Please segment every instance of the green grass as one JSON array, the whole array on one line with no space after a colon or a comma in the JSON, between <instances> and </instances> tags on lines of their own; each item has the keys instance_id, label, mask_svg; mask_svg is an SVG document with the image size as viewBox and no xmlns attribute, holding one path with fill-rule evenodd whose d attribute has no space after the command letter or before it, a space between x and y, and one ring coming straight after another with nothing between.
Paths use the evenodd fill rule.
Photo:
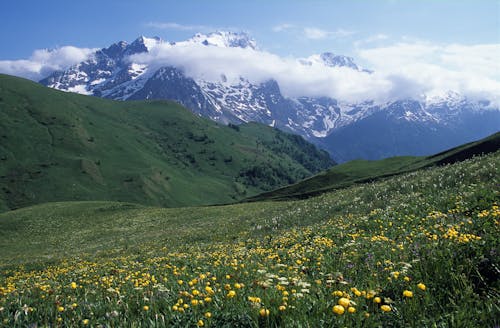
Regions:
<instances>
[{"instance_id":1,"label":"green grass","mask_svg":"<svg viewBox=\"0 0 500 328\"><path fill-rule=\"evenodd\" d=\"M431 156L423 157L394 157L376 161L360 160L355 160L335 166L326 171L292 185L284 187L249 198L249 201L275 200L292 199L310 197L322 193L351 185L355 183L364 183L386 178L391 176L413 171L427 167L449 164L471 158L482 154L486 154L497 151L500 147L500 131L498 133L478 141L469 143Z\"/></svg>"},{"instance_id":2,"label":"green grass","mask_svg":"<svg viewBox=\"0 0 500 328\"><path fill-rule=\"evenodd\" d=\"M303 186L273 200L214 206L163 208L145 204L198 204L232 200L286 182L321 166L315 149L301 139L257 124L223 127L194 116L171 102L121 103L55 92L25 81L0 75L0 149L0 184L5 197L1 198L3 209L44 202L40 204L0 213L0 327L60 326L65 327L198 327L494 327L499 325L500 269L500 155L497 135L426 158L401 157L374 162L354 161L292 187Z\"/></svg>"},{"instance_id":3,"label":"green grass","mask_svg":"<svg viewBox=\"0 0 500 328\"><path fill-rule=\"evenodd\" d=\"M500 235L499 184L500 152L441 167L428 168L365 184L352 186L303 200L236 204L232 205L170 209L146 207L132 204L105 202L49 203L0 214L0 324L7 327L41 325L83 326L88 321L89 325L128 326L190 326L295 327L380 327L461 327L498 325L499 307L498 255ZM354 313L335 314L332 310L342 297L348 298ZM403 291L412 291L413 298L404 297ZM383 312L381 305L387 305L390 312Z\"/></svg>"},{"instance_id":4,"label":"green grass","mask_svg":"<svg viewBox=\"0 0 500 328\"><path fill-rule=\"evenodd\" d=\"M226 127L195 115L174 102L157 101L120 102L56 91L23 79L0 75L0 211L53 201L110 200L162 206L177 206L226 203L297 181L334 165L328 155L298 137L259 124L248 124L237 127Z\"/></svg>"}]
</instances>

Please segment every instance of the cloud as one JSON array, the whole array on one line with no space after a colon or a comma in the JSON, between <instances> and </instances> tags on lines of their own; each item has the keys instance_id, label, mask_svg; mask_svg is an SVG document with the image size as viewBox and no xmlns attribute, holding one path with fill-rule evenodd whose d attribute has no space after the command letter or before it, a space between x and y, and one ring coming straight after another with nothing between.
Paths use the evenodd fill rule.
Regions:
<instances>
[{"instance_id":1,"label":"cloud","mask_svg":"<svg viewBox=\"0 0 500 328\"><path fill-rule=\"evenodd\" d=\"M364 39L358 40L354 42L354 46L357 48L364 45L369 44L378 43L382 41L386 41L390 39L391 38L387 35L382 33L378 33L370 36Z\"/></svg>"},{"instance_id":2,"label":"cloud","mask_svg":"<svg viewBox=\"0 0 500 328\"><path fill-rule=\"evenodd\" d=\"M131 60L159 67L169 65L182 68L187 76L212 81L220 81L221 74L225 74L230 83L239 83L240 77L245 77L256 84L274 78L279 84L283 94L290 97L309 96L326 96L345 101L354 102L373 100L380 102L408 98L418 99L424 95L437 95L451 90L473 98L489 100L500 105L500 66L496 59L500 57L500 45L495 44L477 45L441 45L418 42L416 43L396 43L389 46L358 49L356 54L368 64L373 73L354 70L346 67L327 67L319 63L305 66L299 58L283 57L267 52L252 49L228 48L189 43L175 45L163 44L154 49L148 54L133 55Z\"/></svg>"},{"instance_id":3,"label":"cloud","mask_svg":"<svg viewBox=\"0 0 500 328\"><path fill-rule=\"evenodd\" d=\"M173 22L150 22L145 25L148 27L159 29L173 30L188 31L198 31L210 29L212 29L207 26L201 25L186 25Z\"/></svg>"},{"instance_id":4,"label":"cloud","mask_svg":"<svg viewBox=\"0 0 500 328\"><path fill-rule=\"evenodd\" d=\"M422 41L409 43L402 42L387 46L376 47L357 50L358 56L377 72L381 72L390 80L393 76L413 82L406 87L406 92L414 97L425 94L430 95L442 93L450 90L455 91L473 98L490 100L500 105L500 60L500 44L461 45L457 44L434 44ZM395 87L401 84L393 80L394 91L400 91Z\"/></svg>"},{"instance_id":5,"label":"cloud","mask_svg":"<svg viewBox=\"0 0 500 328\"><path fill-rule=\"evenodd\" d=\"M39 80L47 76L54 71L64 69L70 66L81 62L87 59L97 49L79 48L71 46L64 46L53 50L43 49L35 50L29 59L13 60L4 60L0 61L0 72L7 74L19 76L35 80Z\"/></svg>"},{"instance_id":6,"label":"cloud","mask_svg":"<svg viewBox=\"0 0 500 328\"><path fill-rule=\"evenodd\" d=\"M454 91L473 99L490 100L495 107L500 105L500 44L480 44L474 45L452 44L439 44L417 40L406 39L400 42L390 42L384 37L376 37L383 40L386 44L368 43L355 49L355 61L362 61L373 73L351 69L346 67L326 67L318 61L306 66L301 58L284 57L268 52L249 48L206 46L197 42L162 43L151 49L150 53L137 54L130 57L131 61L150 65L153 72L155 68L170 65L179 67L190 77L212 81L220 81L223 73L230 83L239 83L242 76L257 84L272 79L278 82L283 94L290 97L311 96L325 96L348 102L361 102L367 100L382 102L399 99L438 95L450 91ZM6 61L0 61L0 72L29 78L35 80L45 77L55 70L63 69L87 59L94 50L67 46L51 50L36 50L29 59Z\"/></svg>"},{"instance_id":7,"label":"cloud","mask_svg":"<svg viewBox=\"0 0 500 328\"><path fill-rule=\"evenodd\" d=\"M220 81L223 73L230 83L239 83L240 77L244 77L255 83L260 83L274 78L279 84L284 96L296 97L303 96L328 96L349 101L357 101L361 99L377 99L384 94L384 88L388 87L386 81L380 79L378 75L354 70L344 67L327 67L319 64L305 65L297 58L283 57L267 52L246 48L227 48L212 46L205 46L201 44L186 43L177 45L161 44L150 52L131 56L130 61L151 65L153 70L158 67L170 65L181 68L187 76L210 81Z\"/></svg>"},{"instance_id":8,"label":"cloud","mask_svg":"<svg viewBox=\"0 0 500 328\"><path fill-rule=\"evenodd\" d=\"M295 28L296 27L292 24L290 24L284 23L286 24L282 24L274 26L272 29L275 32L281 32Z\"/></svg>"},{"instance_id":9,"label":"cloud","mask_svg":"<svg viewBox=\"0 0 500 328\"><path fill-rule=\"evenodd\" d=\"M317 40L320 39L324 39L328 37L329 36L329 32L325 30L319 29L320 28L306 27L308 28L304 28L304 36L309 39Z\"/></svg>"},{"instance_id":10,"label":"cloud","mask_svg":"<svg viewBox=\"0 0 500 328\"><path fill-rule=\"evenodd\" d=\"M329 38L343 38L351 35L355 33L354 31L351 31L343 29L338 29L335 31L329 31L314 27L307 27L303 29L303 33L306 38L314 40L317 40Z\"/></svg>"},{"instance_id":11,"label":"cloud","mask_svg":"<svg viewBox=\"0 0 500 328\"><path fill-rule=\"evenodd\" d=\"M319 40L331 38L344 38L354 34L356 32L340 28L334 31L327 30L316 27L302 27L292 24L287 23L283 23L272 27L272 32L282 32L291 31L296 33L308 39L315 40Z\"/></svg>"},{"instance_id":12,"label":"cloud","mask_svg":"<svg viewBox=\"0 0 500 328\"><path fill-rule=\"evenodd\" d=\"M337 29L336 31L330 32L330 35L334 36L336 38L342 38L350 36L356 33L357 32L349 30L341 29Z\"/></svg>"}]
</instances>

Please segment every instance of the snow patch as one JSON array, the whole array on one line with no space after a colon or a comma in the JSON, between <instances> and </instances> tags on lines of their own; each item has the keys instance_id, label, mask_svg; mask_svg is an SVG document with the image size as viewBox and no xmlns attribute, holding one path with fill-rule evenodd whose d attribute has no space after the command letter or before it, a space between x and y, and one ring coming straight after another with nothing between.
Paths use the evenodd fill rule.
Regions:
<instances>
[{"instance_id":1,"label":"snow patch","mask_svg":"<svg viewBox=\"0 0 500 328\"><path fill-rule=\"evenodd\" d=\"M101 79L97 79L91 82L90 85L93 85L91 86L97 85L107 80L104 78L99 78Z\"/></svg>"},{"instance_id":2,"label":"snow patch","mask_svg":"<svg viewBox=\"0 0 500 328\"><path fill-rule=\"evenodd\" d=\"M92 95L92 92L88 91L86 87L86 84L79 84L81 85L76 85L72 87L70 87L65 90L62 91L64 91L77 93L85 95Z\"/></svg>"},{"instance_id":3,"label":"snow patch","mask_svg":"<svg viewBox=\"0 0 500 328\"><path fill-rule=\"evenodd\" d=\"M143 37L143 42L148 51L149 52L155 48L160 44L164 42L161 39L157 38L151 38Z\"/></svg>"}]
</instances>

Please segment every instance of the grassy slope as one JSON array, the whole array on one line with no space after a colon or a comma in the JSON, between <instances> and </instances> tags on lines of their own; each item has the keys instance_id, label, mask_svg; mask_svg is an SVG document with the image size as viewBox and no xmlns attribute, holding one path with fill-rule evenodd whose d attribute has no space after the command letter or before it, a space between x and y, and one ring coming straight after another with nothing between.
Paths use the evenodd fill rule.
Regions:
<instances>
[{"instance_id":1,"label":"grassy slope","mask_svg":"<svg viewBox=\"0 0 500 328\"><path fill-rule=\"evenodd\" d=\"M356 160L341 164L310 178L304 180L292 185L249 198L252 201L289 199L309 197L321 193L348 186L354 183L361 183L374 181L383 178L394 175L417 170L426 167L438 165L449 164L460 161L479 155L497 151L500 147L500 132L478 141L470 143L427 157L394 157L376 161L360 160Z\"/></svg>"},{"instance_id":2,"label":"grassy slope","mask_svg":"<svg viewBox=\"0 0 500 328\"><path fill-rule=\"evenodd\" d=\"M389 178L377 183L355 185L308 199L277 202L256 202L219 206L174 208L147 207L135 204L111 202L63 202L42 204L0 214L0 263L27 263L38 260L55 259L79 253L91 254L101 251L117 250L126 251L145 244L179 247L194 243L210 243L231 241L244 232L259 235L268 233L277 228L283 229L313 224L336 215L348 213L366 213L375 208L399 207L403 202L418 205L432 203L438 204L430 207L445 208L454 196L468 191L460 189L468 183L479 184L482 190L495 190L499 176L494 167L499 166L500 152L489 156L471 163L460 164L461 175L468 177L462 182L455 176L447 177L443 190L433 190L435 185L443 185L443 182L437 182L438 176L453 172L452 168L426 169ZM425 194L421 194L424 189L430 190Z\"/></svg>"},{"instance_id":3,"label":"grassy slope","mask_svg":"<svg viewBox=\"0 0 500 328\"><path fill-rule=\"evenodd\" d=\"M180 327L200 325L214 327L278 327L338 327L446 327L497 326L500 312L498 271L499 224L499 182L500 151L489 155L446 166L425 169L392 177L369 184L355 185L304 200L276 202L265 202L194 208L164 209L109 202L82 202L45 204L0 214L0 325L11 327L37 325L78 326L89 320L90 325ZM350 297L355 313L333 314L332 309L340 300L340 296ZM259 298L255 305L248 297ZM391 312L382 312L383 303ZM269 310L269 314L259 312L263 308ZM403 293L411 292L412 297L405 297Z\"/></svg>"},{"instance_id":4,"label":"grassy slope","mask_svg":"<svg viewBox=\"0 0 500 328\"><path fill-rule=\"evenodd\" d=\"M119 102L51 90L29 81L0 74L0 211L50 201L89 200L114 200L154 205L173 206L227 202L293 182L333 165L326 153L318 151L310 144L298 142L295 137L268 127L251 124L238 129L222 126L194 115L175 103L162 101L140 102ZM277 153L270 145L271 141L288 147L288 153ZM255 167L266 167L272 170L253 172Z\"/></svg>"}]
</instances>

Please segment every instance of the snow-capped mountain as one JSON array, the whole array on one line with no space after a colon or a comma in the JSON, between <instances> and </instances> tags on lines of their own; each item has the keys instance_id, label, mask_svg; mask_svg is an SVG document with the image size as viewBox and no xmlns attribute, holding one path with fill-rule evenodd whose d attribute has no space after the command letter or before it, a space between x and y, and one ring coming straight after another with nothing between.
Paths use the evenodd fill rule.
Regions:
<instances>
[{"instance_id":1,"label":"snow-capped mountain","mask_svg":"<svg viewBox=\"0 0 500 328\"><path fill-rule=\"evenodd\" d=\"M417 155L426 154L486 136L500 130L500 110L487 110L487 103L470 101L457 93L449 92L438 96L426 97L419 101L410 99L393 101L381 104L370 101L355 103L324 97L307 97L289 98L284 96L277 81L272 79L254 84L242 75L238 80L228 79L224 73L217 79L207 79L203 77L189 77L182 66L145 64L134 60L139 55L154 53L157 47L171 48L198 45L197 51L209 50L214 47L258 50L256 42L246 33L216 32L207 35L197 34L190 39L176 43L154 38L141 37L130 44L122 41L94 53L92 57L63 71L56 72L39 82L52 88L120 100L145 99L173 99L198 114L223 123L239 123L256 121L298 134L328 150L337 161L345 161L359 157L373 159L396 155ZM302 66L337 67L368 73L372 72L357 65L352 58L327 52L298 60ZM427 140L424 136L438 136L428 131L448 131L434 140ZM362 143L364 135L372 135ZM414 129L419 132L408 135ZM415 139L426 140L423 144ZM470 123L462 124L466 118ZM382 148L374 151L373 146Z\"/></svg>"},{"instance_id":2,"label":"snow-capped mountain","mask_svg":"<svg viewBox=\"0 0 500 328\"><path fill-rule=\"evenodd\" d=\"M151 50L154 46L162 42L159 38L149 38L141 37L129 44L123 41L114 44L107 48L102 49L96 52L88 60L73 66L66 70L55 72L48 77L39 82L43 84L60 90L69 91L109 98L125 100L132 94L143 87L151 73L147 66L131 62L127 59L132 55L147 52Z\"/></svg>"},{"instance_id":3,"label":"snow-capped mountain","mask_svg":"<svg viewBox=\"0 0 500 328\"><path fill-rule=\"evenodd\" d=\"M193 43L198 43L207 46L230 47L249 48L253 49L257 49L257 45L255 40L250 37L247 33L238 33L223 31L219 31L207 35L199 33L195 34L191 39L181 42L176 43L178 44Z\"/></svg>"}]
</instances>

